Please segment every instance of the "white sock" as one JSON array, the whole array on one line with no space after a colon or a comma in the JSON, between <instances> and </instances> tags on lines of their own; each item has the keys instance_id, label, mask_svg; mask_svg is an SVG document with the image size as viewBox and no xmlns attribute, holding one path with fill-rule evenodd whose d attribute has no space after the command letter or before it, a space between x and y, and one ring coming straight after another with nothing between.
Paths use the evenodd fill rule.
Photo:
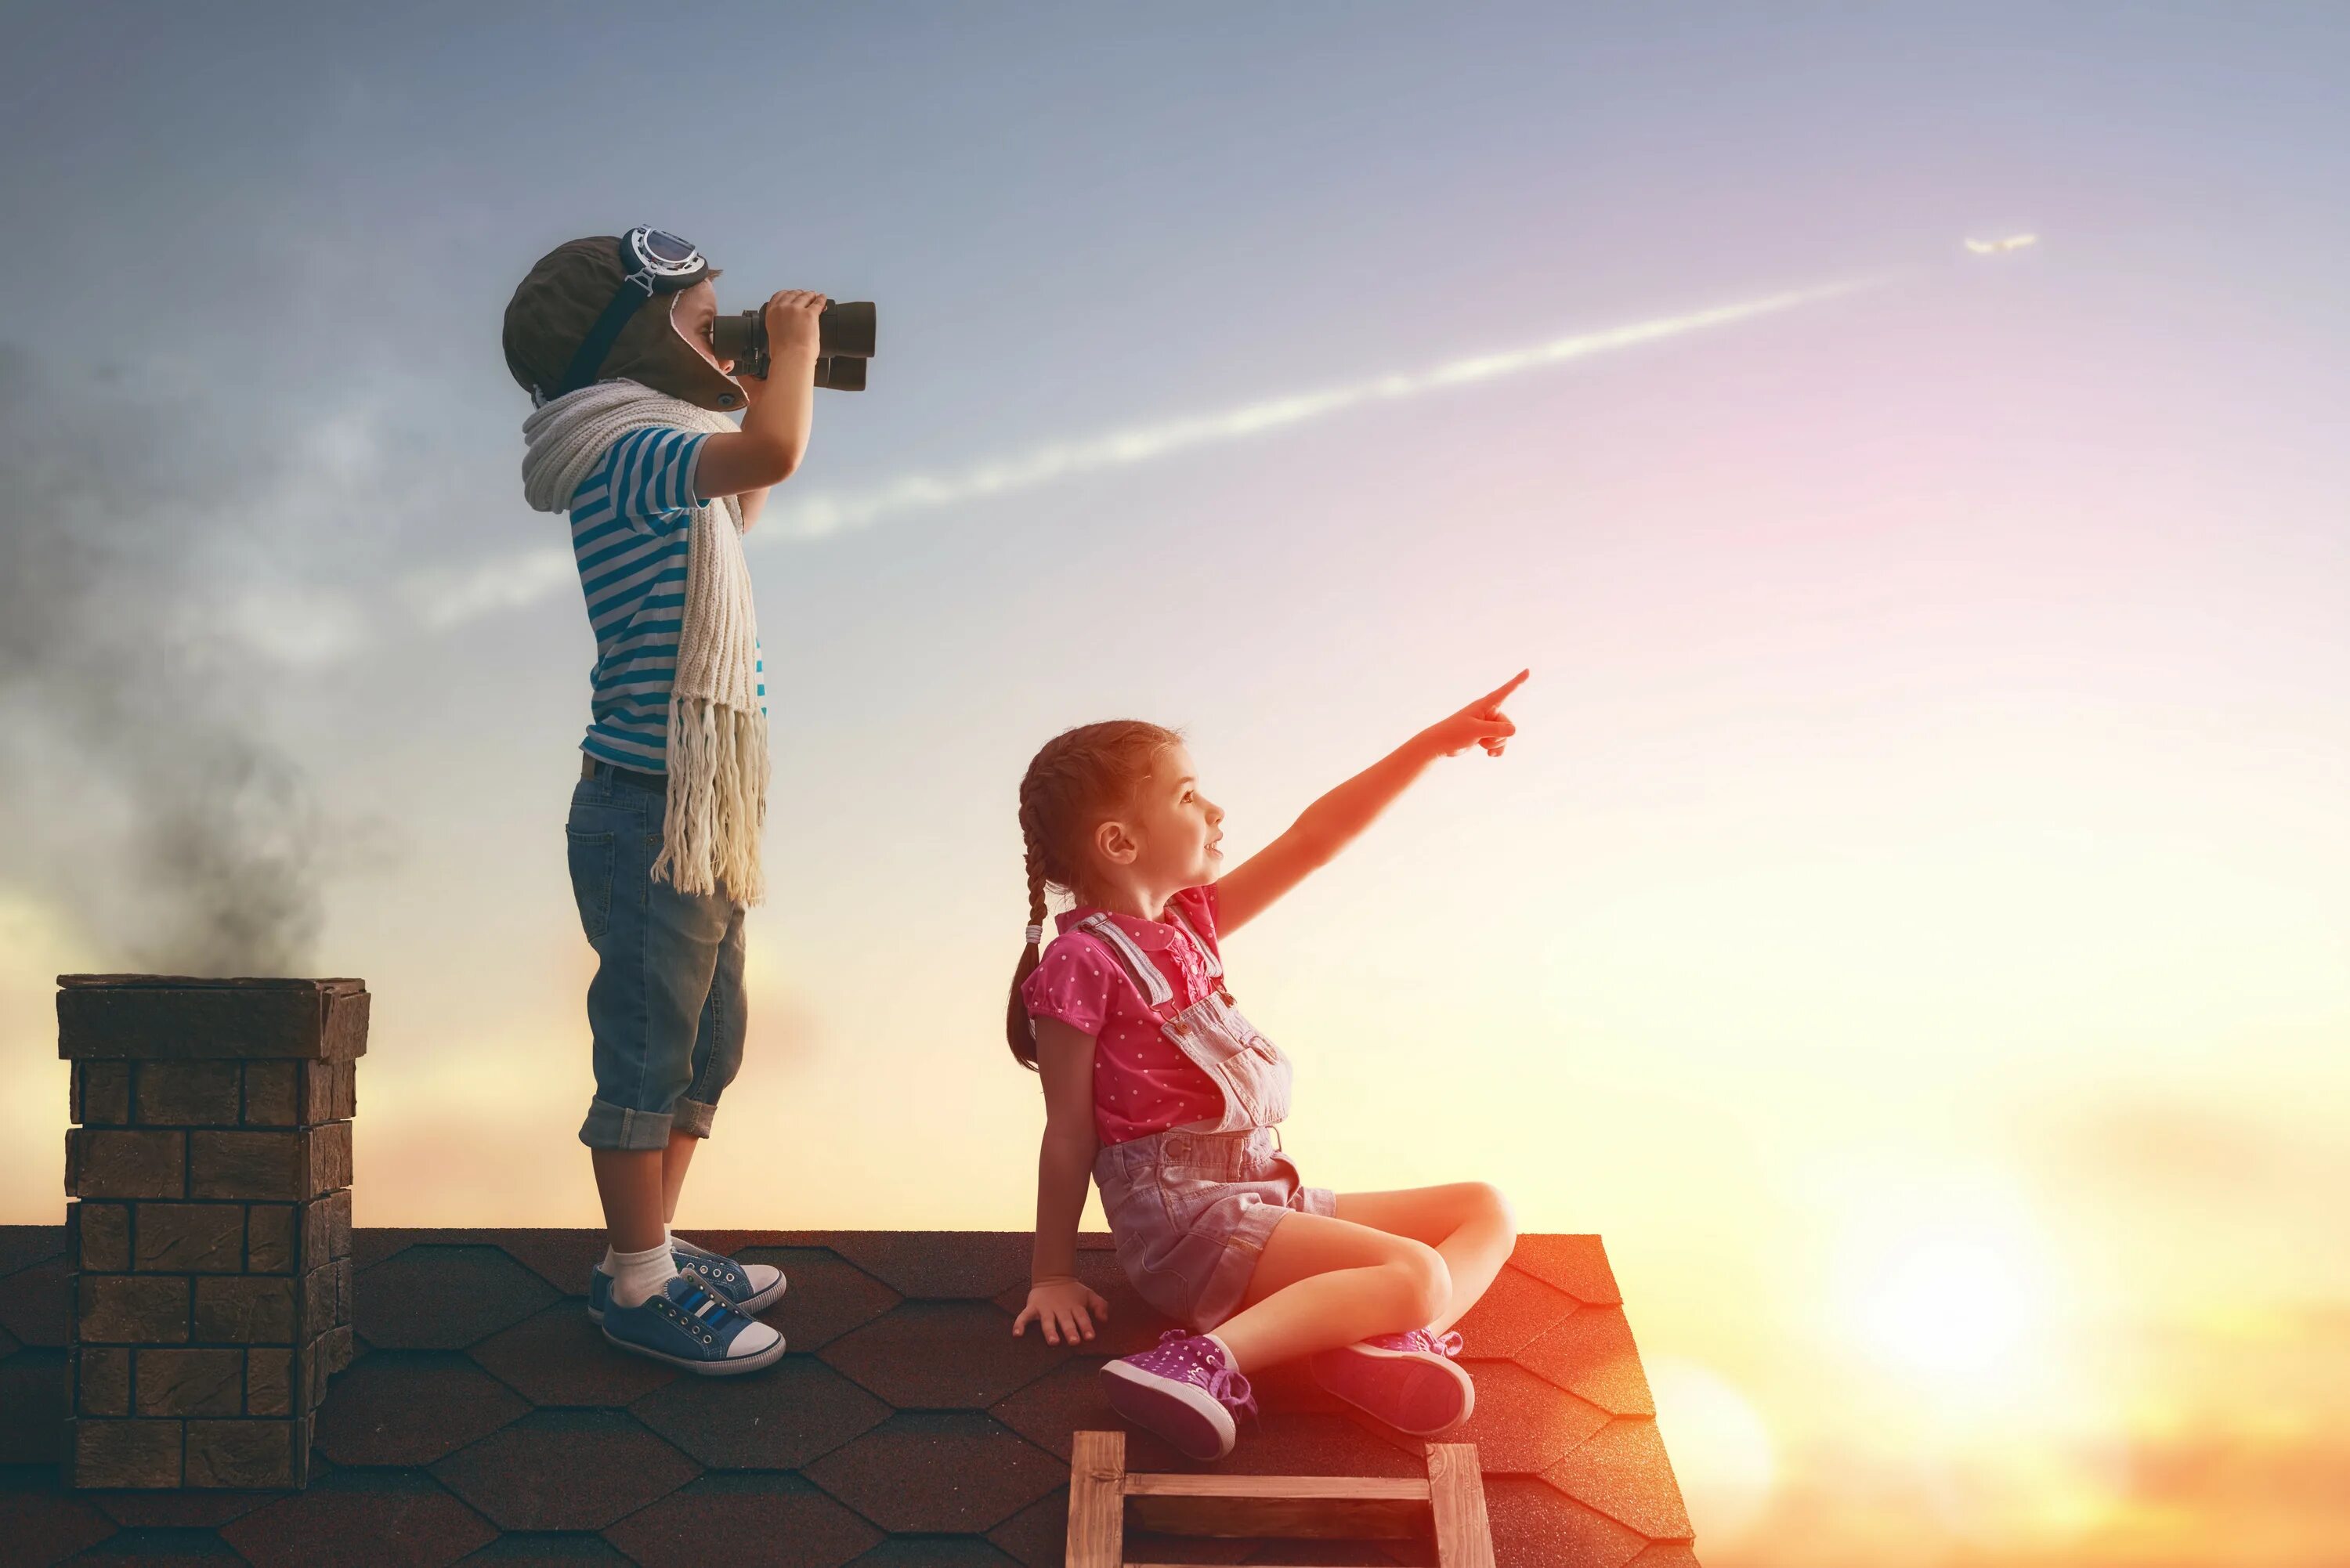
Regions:
<instances>
[{"instance_id":1,"label":"white sock","mask_svg":"<svg viewBox=\"0 0 2350 1568\"><path fill-rule=\"evenodd\" d=\"M639 1306L652 1295L660 1293L678 1272L667 1241L639 1252L620 1252L608 1248L602 1266L613 1279L612 1298L615 1304L623 1307Z\"/></svg>"}]
</instances>

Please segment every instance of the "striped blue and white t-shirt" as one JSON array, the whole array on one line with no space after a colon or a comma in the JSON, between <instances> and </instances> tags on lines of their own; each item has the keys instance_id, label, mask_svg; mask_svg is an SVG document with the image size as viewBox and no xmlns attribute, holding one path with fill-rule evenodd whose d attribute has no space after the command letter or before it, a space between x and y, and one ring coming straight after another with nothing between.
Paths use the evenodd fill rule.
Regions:
<instances>
[{"instance_id":1,"label":"striped blue and white t-shirt","mask_svg":"<svg viewBox=\"0 0 2350 1568\"><path fill-rule=\"evenodd\" d=\"M646 773L665 774L666 723L676 665L688 567L691 521L698 504L693 484L695 465L705 433L657 426L620 436L575 493L570 512L572 541L598 655L592 675L592 718L580 749L613 765ZM765 711L763 655L756 665L762 712Z\"/></svg>"}]
</instances>

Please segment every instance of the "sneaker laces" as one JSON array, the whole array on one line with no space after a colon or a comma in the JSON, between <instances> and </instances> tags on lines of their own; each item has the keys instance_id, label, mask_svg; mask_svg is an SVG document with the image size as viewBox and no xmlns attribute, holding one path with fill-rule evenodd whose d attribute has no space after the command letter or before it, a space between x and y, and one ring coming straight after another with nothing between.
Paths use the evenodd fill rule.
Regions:
<instances>
[{"instance_id":1,"label":"sneaker laces","mask_svg":"<svg viewBox=\"0 0 2350 1568\"><path fill-rule=\"evenodd\" d=\"M1458 1358L1461 1354L1464 1343L1459 1330L1451 1330L1440 1335L1425 1330L1417 1331L1429 1354L1440 1355L1448 1358Z\"/></svg>"},{"instance_id":2,"label":"sneaker laces","mask_svg":"<svg viewBox=\"0 0 2350 1568\"><path fill-rule=\"evenodd\" d=\"M749 1320L749 1314L743 1314L723 1295L697 1278L691 1278L681 1273L680 1278L689 1278L691 1293L679 1303L688 1315L712 1330L713 1334L723 1329L731 1319ZM712 1309L706 1314L702 1312L702 1302L712 1303Z\"/></svg>"}]
</instances>

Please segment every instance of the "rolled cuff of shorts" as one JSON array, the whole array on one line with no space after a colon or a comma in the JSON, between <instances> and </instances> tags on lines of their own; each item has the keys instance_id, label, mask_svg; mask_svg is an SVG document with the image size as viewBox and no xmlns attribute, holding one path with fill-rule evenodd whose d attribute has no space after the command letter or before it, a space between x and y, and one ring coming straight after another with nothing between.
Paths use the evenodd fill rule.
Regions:
<instances>
[{"instance_id":1,"label":"rolled cuff of shorts","mask_svg":"<svg viewBox=\"0 0 2350 1568\"><path fill-rule=\"evenodd\" d=\"M666 1148L674 1117L671 1113L651 1112L618 1106L598 1097L591 1099L590 1109L578 1135L581 1142L591 1148L638 1151ZM708 1107L702 1107L706 1125ZM680 1112L686 1106L680 1102Z\"/></svg>"},{"instance_id":2,"label":"rolled cuff of shorts","mask_svg":"<svg viewBox=\"0 0 2350 1568\"><path fill-rule=\"evenodd\" d=\"M672 1131L699 1138L710 1137L716 1107L714 1104L681 1097L674 1103L671 1124Z\"/></svg>"},{"instance_id":3,"label":"rolled cuff of shorts","mask_svg":"<svg viewBox=\"0 0 2350 1568\"><path fill-rule=\"evenodd\" d=\"M1333 1218L1336 1217L1336 1195L1334 1189L1305 1187L1300 1189L1298 1208L1303 1211Z\"/></svg>"}]
</instances>

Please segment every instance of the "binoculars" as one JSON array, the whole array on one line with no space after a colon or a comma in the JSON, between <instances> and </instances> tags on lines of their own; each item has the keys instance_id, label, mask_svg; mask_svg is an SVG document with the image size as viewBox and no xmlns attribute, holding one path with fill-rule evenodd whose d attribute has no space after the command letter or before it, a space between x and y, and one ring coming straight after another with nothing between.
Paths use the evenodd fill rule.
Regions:
<instances>
[{"instance_id":1,"label":"binoculars","mask_svg":"<svg viewBox=\"0 0 2350 1568\"><path fill-rule=\"evenodd\" d=\"M819 315L819 354L815 365L814 384L820 389L863 390L867 383L867 362L876 352L876 307L872 302L837 302L827 304ZM720 360L733 359L736 375L764 379L770 369L769 341L762 307L715 317L712 329L712 348Z\"/></svg>"}]
</instances>

